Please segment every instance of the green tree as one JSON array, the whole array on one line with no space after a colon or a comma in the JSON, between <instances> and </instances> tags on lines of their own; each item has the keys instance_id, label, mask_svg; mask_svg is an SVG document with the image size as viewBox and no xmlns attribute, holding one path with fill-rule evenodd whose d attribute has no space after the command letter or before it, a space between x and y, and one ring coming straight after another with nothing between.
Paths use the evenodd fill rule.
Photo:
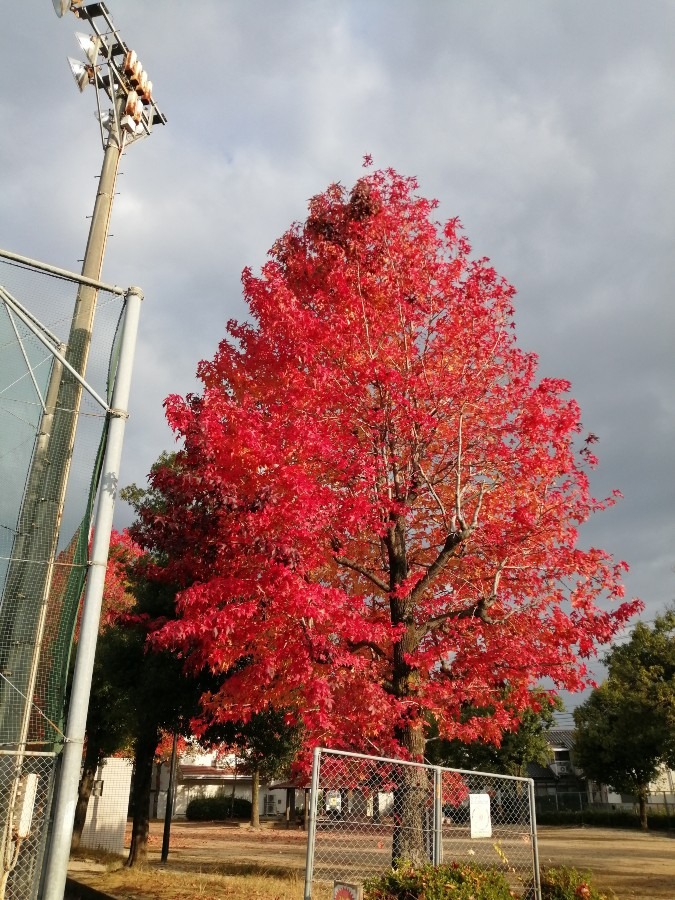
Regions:
<instances>
[{"instance_id":1,"label":"green tree","mask_svg":"<svg viewBox=\"0 0 675 900\"><path fill-rule=\"evenodd\" d=\"M185 674L182 660L172 653L148 648L148 637L156 623L174 615L175 591L171 585L165 585L143 576L141 568L132 579L132 589L136 597L135 612L139 620L137 624L129 626L127 666L135 682L130 699L136 714L134 730L134 774L132 798L133 819L131 845L127 865L131 866L146 861L149 829L151 778L156 751L163 731L189 733L189 721L198 712L200 696L204 687L197 677L190 677Z\"/></svg>"},{"instance_id":2,"label":"green tree","mask_svg":"<svg viewBox=\"0 0 675 900\"><path fill-rule=\"evenodd\" d=\"M176 732L186 735L191 733L191 721L202 713L199 699L218 689L225 675L213 676L209 670L198 664L192 664L186 674L186 655L162 648L154 640L155 635L167 622L176 618L176 593L190 584L189 577L179 581L167 577L166 567L169 560L167 553L155 543L145 541L144 553L131 562L126 571L130 593L134 596L134 605L126 619L125 629L129 640L127 667L134 677L130 700L136 712L134 732L134 775L131 806L133 817L131 844L127 866L146 861L149 824L152 767L162 732ZM139 521L145 515L166 516L170 505L163 491L153 486L152 475L159 470L178 470L176 453L162 453L150 469L150 487L143 488L133 484L121 490L121 497L132 506L138 518L127 534L134 540ZM177 534L173 552L186 553L189 535Z\"/></svg>"},{"instance_id":3,"label":"green tree","mask_svg":"<svg viewBox=\"0 0 675 900\"><path fill-rule=\"evenodd\" d=\"M101 634L98 641L87 721L86 745L75 813L71 850L75 850L79 846L97 770L103 759L126 747L132 747L135 722L135 710L132 701L132 686L129 681L128 656L128 635L118 628L106 628Z\"/></svg>"},{"instance_id":4,"label":"green tree","mask_svg":"<svg viewBox=\"0 0 675 900\"><path fill-rule=\"evenodd\" d=\"M618 791L634 794L638 797L641 827L647 829L647 799L649 783L655 778L662 764L675 765L675 610L670 609L662 616L656 618L652 628L642 622L636 625L628 642L613 649L607 656L608 677L574 713L576 729L575 746L575 760L589 778L610 785Z\"/></svg>"},{"instance_id":5,"label":"green tree","mask_svg":"<svg viewBox=\"0 0 675 900\"><path fill-rule=\"evenodd\" d=\"M551 752L545 735L554 724L554 712L563 708L559 698L552 697L542 690L534 689L532 706L521 713L516 727L504 732L500 745L479 740L468 742L457 740L433 739L433 729L427 744L427 757L434 764L457 768L492 772L525 778L528 764L534 761L545 766L549 761ZM490 710L483 710L483 715L490 715ZM473 710L471 716L478 715L477 711Z\"/></svg>"},{"instance_id":6,"label":"green tree","mask_svg":"<svg viewBox=\"0 0 675 900\"><path fill-rule=\"evenodd\" d=\"M236 753L238 759L243 761L242 770L252 777L251 827L259 827L259 784L287 774L300 746L302 732L300 726L287 724L287 712L270 707L262 712L253 714L248 722L226 722L213 724L200 736L202 741L208 744L224 746Z\"/></svg>"}]
</instances>

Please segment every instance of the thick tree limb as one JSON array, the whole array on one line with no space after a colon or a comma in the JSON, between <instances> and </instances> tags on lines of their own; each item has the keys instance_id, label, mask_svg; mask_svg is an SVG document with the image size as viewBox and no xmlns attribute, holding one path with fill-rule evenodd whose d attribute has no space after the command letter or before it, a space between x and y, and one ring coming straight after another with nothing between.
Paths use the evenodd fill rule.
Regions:
<instances>
[{"instance_id":1,"label":"thick tree limb","mask_svg":"<svg viewBox=\"0 0 675 900\"><path fill-rule=\"evenodd\" d=\"M352 652L356 652L361 649L370 649L374 655L381 659L386 658L386 654L378 645L371 641L363 640L361 641L348 643L348 649Z\"/></svg>"},{"instance_id":2,"label":"thick tree limb","mask_svg":"<svg viewBox=\"0 0 675 900\"><path fill-rule=\"evenodd\" d=\"M423 634L425 635L435 630L446 621L451 620L460 620L470 618L477 618L486 624L491 625L498 624L501 620L496 619L489 615L489 610L497 598L494 594L489 596L481 598L475 606L461 610L451 611L429 619L423 626Z\"/></svg>"},{"instance_id":3,"label":"thick tree limb","mask_svg":"<svg viewBox=\"0 0 675 900\"><path fill-rule=\"evenodd\" d=\"M387 594L390 589L389 584L385 582L365 567L357 563L337 555L334 558L336 563L357 572L367 578L373 584Z\"/></svg>"}]
</instances>

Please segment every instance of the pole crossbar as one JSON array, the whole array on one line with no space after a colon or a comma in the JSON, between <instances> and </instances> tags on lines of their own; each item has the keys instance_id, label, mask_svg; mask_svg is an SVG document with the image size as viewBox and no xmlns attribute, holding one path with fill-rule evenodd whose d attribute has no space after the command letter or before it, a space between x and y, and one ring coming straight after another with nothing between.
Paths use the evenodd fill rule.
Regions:
<instances>
[{"instance_id":1,"label":"pole crossbar","mask_svg":"<svg viewBox=\"0 0 675 900\"><path fill-rule=\"evenodd\" d=\"M107 412L111 411L108 404L68 361L65 356L42 334L46 329L32 316L28 315L21 304L1 286L0 288L0 297L7 307L12 310L47 349L70 373L92 398ZM46 409L42 396L40 395L43 409Z\"/></svg>"},{"instance_id":2,"label":"pole crossbar","mask_svg":"<svg viewBox=\"0 0 675 900\"><path fill-rule=\"evenodd\" d=\"M61 268L0 248L0 258L27 268L35 269L61 278L96 288L100 290L123 297L128 289L114 285Z\"/></svg>"}]
</instances>

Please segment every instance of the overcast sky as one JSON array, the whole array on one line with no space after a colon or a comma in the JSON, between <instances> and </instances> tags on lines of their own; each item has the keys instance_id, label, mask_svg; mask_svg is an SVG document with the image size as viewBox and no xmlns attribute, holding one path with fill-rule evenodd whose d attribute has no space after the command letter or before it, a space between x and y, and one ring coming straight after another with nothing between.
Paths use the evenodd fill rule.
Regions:
<instances>
[{"instance_id":1,"label":"overcast sky","mask_svg":"<svg viewBox=\"0 0 675 900\"><path fill-rule=\"evenodd\" d=\"M228 318L245 316L239 277L244 265L259 267L275 238L305 213L307 199L335 180L351 185L360 174L363 155L419 179L422 194L440 199L440 218L459 216L477 255L486 256L517 289L517 322L520 345L539 354L542 374L570 379L587 429L600 436L594 494L603 496L616 486L626 499L585 528L584 538L631 564L626 591L645 600L647 621L675 597L675 539L672 472L675 461L675 374L673 294L675 217L675 3L665 0L310 0L109 0L108 7L124 39L139 54L169 125L131 147L123 161L103 278L120 285L139 284L146 293L121 481L142 481L160 450L173 447L161 405L166 395L194 390L196 362L213 355ZM92 90L78 94L65 58L79 54L73 31L88 29L71 15L57 20L49 0L4 4L0 34L0 247L79 271L102 153ZM128 524L130 511L120 506L117 525Z\"/></svg>"}]
</instances>

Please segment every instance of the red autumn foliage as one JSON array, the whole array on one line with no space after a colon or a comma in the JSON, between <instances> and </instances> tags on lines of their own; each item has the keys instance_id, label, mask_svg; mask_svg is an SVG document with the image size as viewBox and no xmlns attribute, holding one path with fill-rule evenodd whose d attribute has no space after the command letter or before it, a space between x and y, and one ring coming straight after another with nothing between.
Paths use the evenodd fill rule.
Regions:
<instances>
[{"instance_id":1,"label":"red autumn foliage","mask_svg":"<svg viewBox=\"0 0 675 900\"><path fill-rule=\"evenodd\" d=\"M134 598L129 589L129 567L136 562L142 553L141 549L133 540L127 531L112 531L104 587L100 629L117 625L121 618L131 610L134 604Z\"/></svg>"},{"instance_id":2,"label":"red autumn foliage","mask_svg":"<svg viewBox=\"0 0 675 900\"><path fill-rule=\"evenodd\" d=\"M417 183L388 170L365 175L350 192L338 184L311 200L307 222L295 225L275 243L259 277L246 269L242 280L253 323L232 322L214 358L199 365L202 395L166 400L168 421L184 444L173 465L155 470L151 485L167 500L162 510L146 509L132 535L142 546L163 553L165 578L187 586L178 598L178 616L153 637L156 643L188 655L190 667L237 671L204 704L206 717L241 719L269 705L299 711L311 743L420 756L424 717L432 712L443 736L495 741L530 699L529 688L543 677L572 692L588 684L587 659L641 607L638 601L621 602L623 564L601 549L580 547L576 530L589 516L615 502L591 497L587 469L596 460L573 446L582 425L566 380L536 379L536 357L519 349L514 335L513 290L484 259L475 259L456 219L441 227L433 220L435 204L416 195ZM472 707L492 709L492 716L467 716Z\"/></svg>"}]
</instances>

